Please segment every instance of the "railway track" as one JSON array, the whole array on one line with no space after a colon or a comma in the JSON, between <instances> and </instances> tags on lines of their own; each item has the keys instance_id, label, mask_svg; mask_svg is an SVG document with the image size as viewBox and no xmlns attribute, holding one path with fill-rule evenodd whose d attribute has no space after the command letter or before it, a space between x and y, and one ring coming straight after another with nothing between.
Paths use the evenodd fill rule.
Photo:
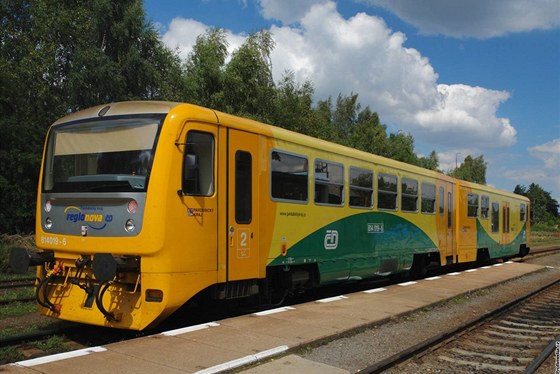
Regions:
<instances>
[{"instance_id":1,"label":"railway track","mask_svg":"<svg viewBox=\"0 0 560 374\"><path fill-rule=\"evenodd\" d=\"M35 283L35 278L21 278L17 279L0 280L0 290L12 289L14 288L33 287Z\"/></svg>"},{"instance_id":2,"label":"railway track","mask_svg":"<svg viewBox=\"0 0 560 374\"><path fill-rule=\"evenodd\" d=\"M534 372L553 350L556 341L560 341L560 279L543 287L463 325L419 344L365 369L360 373L377 373L388 370L390 372L439 372L470 373L474 372L495 373L511 372L530 373Z\"/></svg>"},{"instance_id":3,"label":"railway track","mask_svg":"<svg viewBox=\"0 0 560 374\"><path fill-rule=\"evenodd\" d=\"M31 291L22 290L22 292L18 291L21 289L31 289L35 284L35 278L27 277L29 278L20 278L12 279L0 280L0 306L8 305L14 303L25 303L34 301L36 299L31 295Z\"/></svg>"}]
</instances>

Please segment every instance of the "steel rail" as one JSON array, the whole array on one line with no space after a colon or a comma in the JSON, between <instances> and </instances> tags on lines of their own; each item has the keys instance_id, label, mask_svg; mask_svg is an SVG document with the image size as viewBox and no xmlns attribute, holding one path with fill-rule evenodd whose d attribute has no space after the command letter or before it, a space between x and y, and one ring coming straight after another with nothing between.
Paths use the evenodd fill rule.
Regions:
<instances>
[{"instance_id":1,"label":"steel rail","mask_svg":"<svg viewBox=\"0 0 560 374\"><path fill-rule=\"evenodd\" d=\"M447 330L446 331L408 348L383 360L369 366L357 372L361 374L380 373L401 363L433 347L450 339L459 334L477 326L512 309L516 306L524 301L553 286L560 283L560 278L536 289L502 306L490 311L486 312L480 316L475 318L460 325Z\"/></svg>"}]
</instances>

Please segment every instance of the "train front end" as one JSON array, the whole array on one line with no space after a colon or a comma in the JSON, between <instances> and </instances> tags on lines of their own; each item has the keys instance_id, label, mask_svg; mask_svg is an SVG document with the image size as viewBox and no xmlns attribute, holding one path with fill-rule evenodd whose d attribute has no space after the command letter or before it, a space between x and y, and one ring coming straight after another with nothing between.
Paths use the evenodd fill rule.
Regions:
<instances>
[{"instance_id":1,"label":"train front end","mask_svg":"<svg viewBox=\"0 0 560 374\"><path fill-rule=\"evenodd\" d=\"M151 228L144 224L148 204L157 205L157 199L148 199L148 186L157 182L150 179L159 134L169 106L164 105L143 107L144 115L129 107L124 110L117 105L94 108L60 120L51 127L45 147L37 203L36 228L36 242L39 252L29 252L23 249L14 249L11 254L11 264L15 271L24 272L31 266L37 266L36 297L41 314L66 320L103 326L140 330L148 326L165 313L164 288L143 275L143 269L161 248L157 227Z\"/></svg>"}]
</instances>

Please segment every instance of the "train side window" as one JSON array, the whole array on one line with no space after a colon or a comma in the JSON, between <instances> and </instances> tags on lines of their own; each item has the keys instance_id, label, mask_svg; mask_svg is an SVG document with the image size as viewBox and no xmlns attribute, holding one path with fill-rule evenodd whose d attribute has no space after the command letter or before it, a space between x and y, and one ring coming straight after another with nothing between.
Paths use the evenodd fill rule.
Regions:
<instances>
[{"instance_id":1,"label":"train side window","mask_svg":"<svg viewBox=\"0 0 560 374\"><path fill-rule=\"evenodd\" d=\"M349 192L349 205L352 207L373 208L373 178L374 174L373 171L354 167L350 167L349 178L350 189Z\"/></svg>"},{"instance_id":2,"label":"train side window","mask_svg":"<svg viewBox=\"0 0 560 374\"><path fill-rule=\"evenodd\" d=\"M526 220L526 204L521 203L520 206L520 221L523 222Z\"/></svg>"},{"instance_id":3,"label":"train side window","mask_svg":"<svg viewBox=\"0 0 560 374\"><path fill-rule=\"evenodd\" d=\"M315 179L315 202L319 204L338 205L343 205L344 187L344 174L342 165L322 160L315 160L315 171L314 175Z\"/></svg>"},{"instance_id":4,"label":"train side window","mask_svg":"<svg viewBox=\"0 0 560 374\"><path fill-rule=\"evenodd\" d=\"M491 231L494 233L499 232L499 204L494 202L492 203L491 218Z\"/></svg>"},{"instance_id":5,"label":"train side window","mask_svg":"<svg viewBox=\"0 0 560 374\"><path fill-rule=\"evenodd\" d=\"M476 218L478 215L478 194L474 194L470 193L467 196L467 216L469 217Z\"/></svg>"},{"instance_id":6,"label":"train side window","mask_svg":"<svg viewBox=\"0 0 560 374\"><path fill-rule=\"evenodd\" d=\"M439 188L439 211L440 215L444 215L445 194L444 188L445 187L441 186Z\"/></svg>"},{"instance_id":7,"label":"train side window","mask_svg":"<svg viewBox=\"0 0 560 374\"><path fill-rule=\"evenodd\" d=\"M294 202L308 202L308 161L305 157L278 151L271 151L271 196L273 199L286 200Z\"/></svg>"},{"instance_id":8,"label":"train side window","mask_svg":"<svg viewBox=\"0 0 560 374\"><path fill-rule=\"evenodd\" d=\"M210 196L214 194L214 137L212 134L198 131L188 131L183 163L182 191L187 195Z\"/></svg>"},{"instance_id":9,"label":"train side window","mask_svg":"<svg viewBox=\"0 0 560 374\"><path fill-rule=\"evenodd\" d=\"M402 211L411 212L418 212L418 181L412 179L406 178L401 178L401 207Z\"/></svg>"},{"instance_id":10,"label":"train side window","mask_svg":"<svg viewBox=\"0 0 560 374\"><path fill-rule=\"evenodd\" d=\"M490 218L489 217L489 197L487 196L482 195L481 198L481 218L486 219Z\"/></svg>"},{"instance_id":11,"label":"train side window","mask_svg":"<svg viewBox=\"0 0 560 374\"><path fill-rule=\"evenodd\" d=\"M378 209L396 210L397 206L398 185L398 181L397 176L383 173L379 173L378 176Z\"/></svg>"},{"instance_id":12,"label":"train side window","mask_svg":"<svg viewBox=\"0 0 560 374\"><path fill-rule=\"evenodd\" d=\"M241 151L237 151L235 157L235 218L237 223L244 224L249 224L252 220L252 157L249 152Z\"/></svg>"},{"instance_id":13,"label":"train side window","mask_svg":"<svg viewBox=\"0 0 560 374\"><path fill-rule=\"evenodd\" d=\"M429 183L422 183L421 186L422 191L421 192L422 199L421 202L421 212L431 214L435 213L436 191L436 185Z\"/></svg>"}]
</instances>

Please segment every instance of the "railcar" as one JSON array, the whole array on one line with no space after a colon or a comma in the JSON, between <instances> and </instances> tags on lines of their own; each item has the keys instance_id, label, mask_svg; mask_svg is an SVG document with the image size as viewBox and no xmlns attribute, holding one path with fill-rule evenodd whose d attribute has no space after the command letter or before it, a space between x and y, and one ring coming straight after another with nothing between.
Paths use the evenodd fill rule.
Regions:
<instances>
[{"instance_id":1,"label":"railcar","mask_svg":"<svg viewBox=\"0 0 560 374\"><path fill-rule=\"evenodd\" d=\"M41 314L66 320L118 328L140 330L154 326L191 299L202 296L219 300L257 297L269 303L281 302L288 293L332 283L409 273L420 276L428 266L443 266L456 263L524 255L529 251L529 202L525 197L462 181L438 173L191 104L163 102L121 102L87 109L64 117L50 127L45 144L37 200L36 241L38 253L15 248L10 255L14 271L26 272L29 266L37 266L36 296Z\"/></svg>"}]
</instances>

